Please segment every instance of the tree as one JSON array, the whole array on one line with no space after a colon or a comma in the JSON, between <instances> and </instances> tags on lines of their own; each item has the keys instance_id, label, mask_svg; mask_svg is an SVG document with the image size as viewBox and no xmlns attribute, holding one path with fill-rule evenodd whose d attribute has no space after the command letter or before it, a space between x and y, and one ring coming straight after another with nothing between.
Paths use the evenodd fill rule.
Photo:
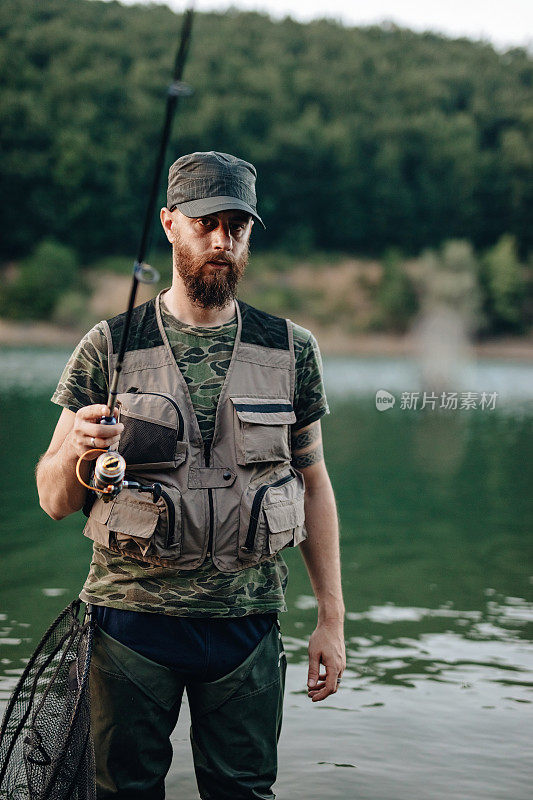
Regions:
<instances>
[{"instance_id":1,"label":"tree","mask_svg":"<svg viewBox=\"0 0 533 800\"><path fill-rule=\"evenodd\" d=\"M523 309L524 289L523 268L518 258L515 238L509 235L503 235L494 246L486 252L483 261L483 273L487 296L487 305L493 328L497 332L506 331L517 332L523 329Z\"/></svg>"},{"instance_id":2,"label":"tree","mask_svg":"<svg viewBox=\"0 0 533 800\"><path fill-rule=\"evenodd\" d=\"M73 250L53 240L48 239L40 243L22 263L14 280L5 287L0 297L0 311L8 318L28 318L45 319L49 317L60 296L74 286L78 278L78 266L76 256Z\"/></svg>"}]
</instances>

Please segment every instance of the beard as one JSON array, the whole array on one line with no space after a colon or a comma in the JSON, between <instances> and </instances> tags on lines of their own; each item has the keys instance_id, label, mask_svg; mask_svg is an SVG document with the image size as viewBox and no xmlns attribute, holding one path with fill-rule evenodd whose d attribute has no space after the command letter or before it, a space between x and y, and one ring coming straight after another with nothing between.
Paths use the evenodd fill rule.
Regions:
<instances>
[{"instance_id":1,"label":"beard","mask_svg":"<svg viewBox=\"0 0 533 800\"><path fill-rule=\"evenodd\" d=\"M199 257L194 255L189 247L179 236L173 244L173 255L174 267L184 284L187 296L191 302L203 308L221 309L227 305L229 301L234 299L237 285L245 270L249 256L249 244L237 260L231 253L217 254ZM208 261L224 262L227 266L216 270L206 266Z\"/></svg>"}]
</instances>

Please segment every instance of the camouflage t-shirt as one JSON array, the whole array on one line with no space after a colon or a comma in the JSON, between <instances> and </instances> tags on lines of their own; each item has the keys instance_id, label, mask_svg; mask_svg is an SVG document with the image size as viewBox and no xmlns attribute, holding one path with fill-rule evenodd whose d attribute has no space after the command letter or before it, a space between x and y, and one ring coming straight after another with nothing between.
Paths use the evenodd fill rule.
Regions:
<instances>
[{"instance_id":1,"label":"camouflage t-shirt","mask_svg":"<svg viewBox=\"0 0 533 800\"><path fill-rule=\"evenodd\" d=\"M93 542L93 556L88 577L80 594L83 601L122 609L194 617L232 617L286 610L284 597L288 576L288 569L280 553L259 564L231 574L220 572L209 558L196 570L182 570L143 562L110 550ZM185 378L204 441L212 441L217 403L231 357L237 328L236 318L222 325L213 327L196 327L184 324L169 313L161 302L163 322L177 363ZM103 324L99 322L81 341L65 367L52 401L75 412L83 406L106 402L108 390L108 367L107 344ZM297 419L295 429L311 423L329 412L323 385L321 358L316 340L308 330L292 322L296 361L296 373L294 406Z\"/></svg>"}]
</instances>

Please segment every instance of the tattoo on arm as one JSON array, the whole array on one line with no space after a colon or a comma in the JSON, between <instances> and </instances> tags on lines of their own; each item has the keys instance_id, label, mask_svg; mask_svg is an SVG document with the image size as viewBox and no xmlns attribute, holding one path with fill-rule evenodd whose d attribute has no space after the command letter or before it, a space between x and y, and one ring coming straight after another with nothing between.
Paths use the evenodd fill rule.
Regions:
<instances>
[{"instance_id":1,"label":"tattoo on arm","mask_svg":"<svg viewBox=\"0 0 533 800\"><path fill-rule=\"evenodd\" d=\"M292 459L292 464L298 469L307 467L319 462L323 459L323 448L320 441L313 449L305 453L299 454L295 454Z\"/></svg>"},{"instance_id":2,"label":"tattoo on arm","mask_svg":"<svg viewBox=\"0 0 533 800\"><path fill-rule=\"evenodd\" d=\"M311 444L320 438L320 432L317 425L317 427L313 426L302 431L297 431L293 434L292 441L292 446L294 450L299 450Z\"/></svg>"},{"instance_id":3,"label":"tattoo on arm","mask_svg":"<svg viewBox=\"0 0 533 800\"><path fill-rule=\"evenodd\" d=\"M316 421L308 426L296 432L292 435L292 463L295 468L299 469L307 467L319 462L323 459L323 452L320 422Z\"/></svg>"}]
</instances>

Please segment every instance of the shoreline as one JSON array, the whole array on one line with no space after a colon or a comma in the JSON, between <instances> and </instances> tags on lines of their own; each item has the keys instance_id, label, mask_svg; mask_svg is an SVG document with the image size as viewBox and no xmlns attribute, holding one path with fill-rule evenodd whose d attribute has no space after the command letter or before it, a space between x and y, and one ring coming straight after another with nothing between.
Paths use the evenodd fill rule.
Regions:
<instances>
[{"instance_id":1,"label":"shoreline","mask_svg":"<svg viewBox=\"0 0 533 800\"><path fill-rule=\"evenodd\" d=\"M416 353L416 344L410 335L397 336L385 333L362 333L350 336L344 332L314 324L306 320L307 325L313 332L317 339L322 353L325 357L373 356L384 357L413 357ZM86 332L42 322L15 322L0 320L0 347L33 347L73 349ZM505 336L471 344L474 355L478 358L499 358L507 360L533 361L533 337L515 337Z\"/></svg>"}]
</instances>

